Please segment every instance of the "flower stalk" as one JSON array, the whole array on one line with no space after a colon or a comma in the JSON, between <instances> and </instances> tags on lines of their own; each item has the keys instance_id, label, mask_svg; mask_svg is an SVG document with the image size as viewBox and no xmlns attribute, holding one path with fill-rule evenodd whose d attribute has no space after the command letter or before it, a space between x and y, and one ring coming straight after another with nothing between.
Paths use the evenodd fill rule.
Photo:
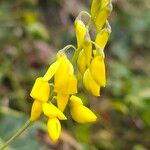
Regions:
<instances>
[{"instance_id":1,"label":"flower stalk","mask_svg":"<svg viewBox=\"0 0 150 150\"><path fill-rule=\"evenodd\" d=\"M18 130L18 133L17 131L15 135L14 135L1 146L3 147L0 147L0 150L3 150L10 144L18 137L32 124L32 121L30 119L28 120L27 121L23 126L23 127Z\"/></svg>"}]
</instances>

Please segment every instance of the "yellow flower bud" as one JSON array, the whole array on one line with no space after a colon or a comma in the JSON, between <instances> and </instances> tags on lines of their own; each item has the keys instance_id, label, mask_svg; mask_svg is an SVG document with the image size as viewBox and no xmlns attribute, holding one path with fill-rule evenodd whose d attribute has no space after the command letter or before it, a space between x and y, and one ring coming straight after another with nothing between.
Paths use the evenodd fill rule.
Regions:
<instances>
[{"instance_id":1,"label":"yellow flower bud","mask_svg":"<svg viewBox=\"0 0 150 150\"><path fill-rule=\"evenodd\" d=\"M84 23L80 20L77 19L75 22L75 27L77 42L77 46L80 47L80 46L83 42L85 37L86 32L86 28Z\"/></svg>"},{"instance_id":2,"label":"yellow flower bud","mask_svg":"<svg viewBox=\"0 0 150 150\"><path fill-rule=\"evenodd\" d=\"M103 58L99 55L97 56L95 56L92 61L90 65L90 70L92 77L96 82L99 86L104 87L106 86L106 82L105 67L104 58Z\"/></svg>"},{"instance_id":3,"label":"yellow flower bud","mask_svg":"<svg viewBox=\"0 0 150 150\"><path fill-rule=\"evenodd\" d=\"M45 74L43 78L44 80L49 81L53 76L56 72L60 64L60 61L57 61L52 64L50 66Z\"/></svg>"},{"instance_id":4,"label":"yellow flower bud","mask_svg":"<svg viewBox=\"0 0 150 150\"><path fill-rule=\"evenodd\" d=\"M54 105L51 103L44 103L42 109L43 107L43 112L47 117L51 118L56 117L60 119L61 120L67 120L67 119L63 113Z\"/></svg>"},{"instance_id":5,"label":"yellow flower bud","mask_svg":"<svg viewBox=\"0 0 150 150\"><path fill-rule=\"evenodd\" d=\"M101 2L101 0L92 0L91 9L91 15L93 18L97 16L96 15L99 9Z\"/></svg>"},{"instance_id":6,"label":"yellow flower bud","mask_svg":"<svg viewBox=\"0 0 150 150\"><path fill-rule=\"evenodd\" d=\"M86 62L84 50L82 50L79 54L77 62L78 68L81 74L83 74L85 72L86 68Z\"/></svg>"},{"instance_id":7,"label":"yellow flower bud","mask_svg":"<svg viewBox=\"0 0 150 150\"><path fill-rule=\"evenodd\" d=\"M110 0L101 0L100 10L101 9L102 9L106 7L110 2Z\"/></svg>"},{"instance_id":8,"label":"yellow flower bud","mask_svg":"<svg viewBox=\"0 0 150 150\"><path fill-rule=\"evenodd\" d=\"M84 74L83 79L83 83L86 89L90 92L95 96L100 96L100 87L95 81L92 77L92 76L89 69L87 69ZM97 71L96 69L95 71Z\"/></svg>"},{"instance_id":9,"label":"yellow flower bud","mask_svg":"<svg viewBox=\"0 0 150 150\"><path fill-rule=\"evenodd\" d=\"M74 71L73 67L72 65L68 59L66 58L68 57L60 56L64 58L61 59L61 63L58 69L55 74L54 79L54 84L55 82L54 89L56 93L65 94L73 94L77 92L77 80L74 74L73 75Z\"/></svg>"},{"instance_id":10,"label":"yellow flower bud","mask_svg":"<svg viewBox=\"0 0 150 150\"><path fill-rule=\"evenodd\" d=\"M56 142L60 136L61 132L61 128L60 121L56 118L49 118L47 125L48 131L50 137L53 142Z\"/></svg>"},{"instance_id":11,"label":"yellow flower bud","mask_svg":"<svg viewBox=\"0 0 150 150\"><path fill-rule=\"evenodd\" d=\"M110 31L106 29L104 29L100 31L97 35L95 41L96 45L97 43L98 45L101 49L104 49L109 37L110 33Z\"/></svg>"},{"instance_id":12,"label":"yellow flower bud","mask_svg":"<svg viewBox=\"0 0 150 150\"><path fill-rule=\"evenodd\" d=\"M85 58L87 66L89 66L92 56L92 45L89 33L88 32L87 30L85 38L85 43L84 41L83 47L85 55Z\"/></svg>"},{"instance_id":13,"label":"yellow flower bud","mask_svg":"<svg viewBox=\"0 0 150 150\"><path fill-rule=\"evenodd\" d=\"M32 105L31 111L31 115L30 120L33 121L34 121L38 120L42 112L42 103L40 101L36 100L35 100Z\"/></svg>"},{"instance_id":14,"label":"yellow flower bud","mask_svg":"<svg viewBox=\"0 0 150 150\"><path fill-rule=\"evenodd\" d=\"M95 114L88 108L83 105L82 101L79 97L75 96L71 96L70 101L71 99L71 115L73 119L77 122L82 123L87 123L96 121L97 118Z\"/></svg>"},{"instance_id":15,"label":"yellow flower bud","mask_svg":"<svg viewBox=\"0 0 150 150\"><path fill-rule=\"evenodd\" d=\"M61 94L57 93L57 105L59 109L63 112L65 109L69 99L69 95L65 94Z\"/></svg>"},{"instance_id":16,"label":"yellow flower bud","mask_svg":"<svg viewBox=\"0 0 150 150\"><path fill-rule=\"evenodd\" d=\"M112 10L112 7L111 2L110 4L106 6L106 7L99 11L99 12L96 19L95 24L98 31L100 31L105 23L110 14Z\"/></svg>"},{"instance_id":17,"label":"yellow flower bud","mask_svg":"<svg viewBox=\"0 0 150 150\"><path fill-rule=\"evenodd\" d=\"M30 94L31 97L38 100L42 102L47 102L49 97L50 91L50 87L48 82L46 81L41 77L37 78L34 84Z\"/></svg>"}]
</instances>

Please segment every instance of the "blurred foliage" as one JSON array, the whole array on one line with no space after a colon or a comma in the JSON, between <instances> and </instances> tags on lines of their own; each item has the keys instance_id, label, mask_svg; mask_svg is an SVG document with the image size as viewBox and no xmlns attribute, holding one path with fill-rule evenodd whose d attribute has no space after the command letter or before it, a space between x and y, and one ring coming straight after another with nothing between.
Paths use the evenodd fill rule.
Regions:
<instances>
[{"instance_id":1,"label":"blurred foliage","mask_svg":"<svg viewBox=\"0 0 150 150\"><path fill-rule=\"evenodd\" d=\"M8 149L23 150L52 149L73 150L71 149L94 150L146 150L150 149L150 62L149 64L150 54L149 52L150 48L150 5L149 0L122 0L118 1L114 0L113 3L114 8L110 20L112 28L111 38L105 51L107 67L107 88L102 90L100 98L94 98L90 96L85 97L86 93L81 87L80 89L81 95L84 99L86 104L92 107L100 118L95 124L89 125L79 125L75 123L69 118L69 122L64 122L64 128L61 139L58 143L54 144L50 141L46 132L43 124L39 123L35 124L11 145ZM75 38L73 24L74 19L81 10L88 10L90 4L89 0L85 1L77 0L50 0L1 0L0 5L0 90L0 143L5 140L18 130L25 121L30 112L31 102L29 95L30 89L36 77L43 74L50 62L54 59L57 49L61 48L67 44L76 43ZM85 100L90 97L90 104Z\"/></svg>"}]
</instances>

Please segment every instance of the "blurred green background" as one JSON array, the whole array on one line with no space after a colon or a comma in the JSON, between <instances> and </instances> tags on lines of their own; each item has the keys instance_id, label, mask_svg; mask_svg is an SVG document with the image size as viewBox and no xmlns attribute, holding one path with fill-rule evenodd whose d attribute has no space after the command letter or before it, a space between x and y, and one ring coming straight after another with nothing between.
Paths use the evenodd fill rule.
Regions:
<instances>
[{"instance_id":1,"label":"blurred green background","mask_svg":"<svg viewBox=\"0 0 150 150\"><path fill-rule=\"evenodd\" d=\"M105 50L107 70L107 87L101 90L101 98L95 98L90 95L80 86L80 94L83 98L86 105L90 106L97 114L99 118L95 124L80 125L71 120L70 116L67 121L62 122L63 130L60 140L55 144L49 140L44 123L40 121L36 123L32 126L11 145L8 149L21 150L45 150L49 149L64 150L150 150L150 60L150 5L149 0L113 0L113 11L109 20L112 27L112 34ZM73 22L75 18L81 10L85 10L89 11L91 0L4 0L0 0L0 139L1 143L7 139L17 131L22 126L29 116L32 102L29 96L30 90L37 76L43 75L49 65L55 58L56 51L68 44L76 44ZM69 115L68 110L66 113Z\"/></svg>"}]
</instances>

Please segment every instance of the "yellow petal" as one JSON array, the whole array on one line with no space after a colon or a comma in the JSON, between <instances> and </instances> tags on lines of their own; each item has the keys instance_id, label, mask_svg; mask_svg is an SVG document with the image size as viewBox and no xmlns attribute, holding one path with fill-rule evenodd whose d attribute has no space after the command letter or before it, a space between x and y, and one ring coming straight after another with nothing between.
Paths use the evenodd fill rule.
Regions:
<instances>
[{"instance_id":1,"label":"yellow petal","mask_svg":"<svg viewBox=\"0 0 150 150\"><path fill-rule=\"evenodd\" d=\"M48 131L50 137L53 142L56 142L60 136L61 132L61 126L59 120L56 118L50 118L48 121L47 125Z\"/></svg>"},{"instance_id":2,"label":"yellow petal","mask_svg":"<svg viewBox=\"0 0 150 150\"><path fill-rule=\"evenodd\" d=\"M92 18L95 18L100 6L101 2L101 0L92 0L91 9L91 14Z\"/></svg>"},{"instance_id":3,"label":"yellow petal","mask_svg":"<svg viewBox=\"0 0 150 150\"><path fill-rule=\"evenodd\" d=\"M74 69L72 64L71 63L67 58L67 57L63 58L62 57L61 63L58 69L55 74L54 79L54 89L56 93L65 94L72 94L77 93L77 81L76 76L72 73L74 73Z\"/></svg>"},{"instance_id":4,"label":"yellow petal","mask_svg":"<svg viewBox=\"0 0 150 150\"><path fill-rule=\"evenodd\" d=\"M59 109L63 112L65 109L67 105L69 99L69 95L65 94L61 94L57 93L57 105Z\"/></svg>"},{"instance_id":5,"label":"yellow petal","mask_svg":"<svg viewBox=\"0 0 150 150\"><path fill-rule=\"evenodd\" d=\"M110 2L110 0L101 0L100 10L101 9L102 9L107 6Z\"/></svg>"},{"instance_id":6,"label":"yellow petal","mask_svg":"<svg viewBox=\"0 0 150 150\"><path fill-rule=\"evenodd\" d=\"M54 86L55 92L64 93L65 95L64 91L68 90L66 89L66 85L68 85L68 79L70 74L73 74L74 69L73 68L72 64L70 62L66 57L62 56L61 61L61 63L58 69L55 74L54 79Z\"/></svg>"},{"instance_id":7,"label":"yellow petal","mask_svg":"<svg viewBox=\"0 0 150 150\"><path fill-rule=\"evenodd\" d=\"M101 56L97 56L95 57L94 57L91 63L90 67L90 71L93 78L97 83L99 85L102 87L105 87L106 86L106 82L105 67L104 60Z\"/></svg>"},{"instance_id":8,"label":"yellow petal","mask_svg":"<svg viewBox=\"0 0 150 150\"><path fill-rule=\"evenodd\" d=\"M42 109L43 107L43 112L46 116L50 118L57 117L61 120L67 120L67 119L63 113L54 105L51 103L44 103Z\"/></svg>"},{"instance_id":9,"label":"yellow petal","mask_svg":"<svg viewBox=\"0 0 150 150\"><path fill-rule=\"evenodd\" d=\"M73 94L77 93L77 79L75 75L73 74L71 75L70 75L68 79L68 83L67 87L68 89L68 94Z\"/></svg>"},{"instance_id":10,"label":"yellow petal","mask_svg":"<svg viewBox=\"0 0 150 150\"><path fill-rule=\"evenodd\" d=\"M44 80L49 81L53 76L56 72L60 64L60 61L57 61L52 64L50 66L45 74L43 78Z\"/></svg>"},{"instance_id":11,"label":"yellow petal","mask_svg":"<svg viewBox=\"0 0 150 150\"><path fill-rule=\"evenodd\" d=\"M79 48L82 43L83 43L86 31L86 28L84 23L80 20L76 20L75 23L75 30L76 32L77 44Z\"/></svg>"},{"instance_id":12,"label":"yellow petal","mask_svg":"<svg viewBox=\"0 0 150 150\"><path fill-rule=\"evenodd\" d=\"M83 83L86 89L90 92L95 96L99 96L100 94L100 86L96 83L92 77L89 69L87 69L84 74L83 79Z\"/></svg>"},{"instance_id":13,"label":"yellow petal","mask_svg":"<svg viewBox=\"0 0 150 150\"><path fill-rule=\"evenodd\" d=\"M85 58L87 66L89 66L92 56L92 44L90 40L89 41L85 41L85 42L83 46L84 51L85 55Z\"/></svg>"},{"instance_id":14,"label":"yellow petal","mask_svg":"<svg viewBox=\"0 0 150 150\"><path fill-rule=\"evenodd\" d=\"M76 122L81 123L87 123L96 121L97 117L96 116L91 110L86 107L82 105L74 105L76 106L71 108L71 113L72 117Z\"/></svg>"},{"instance_id":15,"label":"yellow petal","mask_svg":"<svg viewBox=\"0 0 150 150\"><path fill-rule=\"evenodd\" d=\"M97 16L95 23L97 30L100 31L105 23L110 14L112 10L112 5L110 4L111 5L107 5L107 7L106 7L101 10L100 11Z\"/></svg>"},{"instance_id":16,"label":"yellow petal","mask_svg":"<svg viewBox=\"0 0 150 150\"><path fill-rule=\"evenodd\" d=\"M85 72L86 68L86 62L84 50L82 50L79 54L77 62L78 68L81 74L83 74Z\"/></svg>"},{"instance_id":17,"label":"yellow petal","mask_svg":"<svg viewBox=\"0 0 150 150\"><path fill-rule=\"evenodd\" d=\"M47 102L49 97L50 91L50 87L48 82L46 81L41 77L40 77L38 78L37 78L35 82L31 91L30 96L34 99L36 99L42 102Z\"/></svg>"},{"instance_id":18,"label":"yellow petal","mask_svg":"<svg viewBox=\"0 0 150 150\"><path fill-rule=\"evenodd\" d=\"M80 98L76 96L72 95L70 98L70 105L73 106L78 105L82 105L83 103L81 99L82 98Z\"/></svg>"},{"instance_id":19,"label":"yellow petal","mask_svg":"<svg viewBox=\"0 0 150 150\"><path fill-rule=\"evenodd\" d=\"M35 100L32 105L31 111L31 115L30 119L31 121L35 121L39 119L42 112L42 103L40 101L36 100Z\"/></svg>"},{"instance_id":20,"label":"yellow petal","mask_svg":"<svg viewBox=\"0 0 150 150\"><path fill-rule=\"evenodd\" d=\"M98 44L101 49L105 49L104 48L108 40L110 33L107 29L104 29L100 31L97 35L95 40L96 44Z\"/></svg>"}]
</instances>

